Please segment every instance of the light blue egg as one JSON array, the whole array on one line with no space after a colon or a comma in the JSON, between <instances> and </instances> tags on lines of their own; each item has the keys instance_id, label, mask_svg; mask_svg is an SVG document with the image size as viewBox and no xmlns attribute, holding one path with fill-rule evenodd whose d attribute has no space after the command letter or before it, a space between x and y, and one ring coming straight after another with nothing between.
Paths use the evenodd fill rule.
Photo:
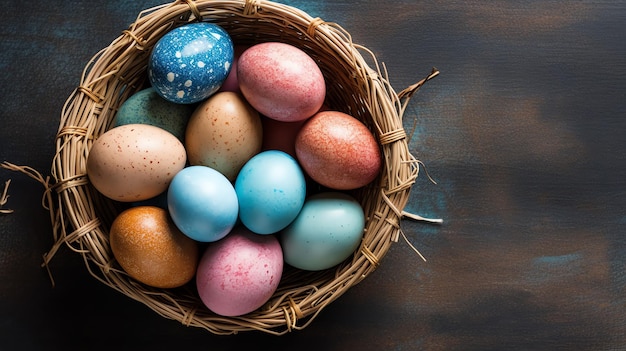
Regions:
<instances>
[{"instance_id":1,"label":"light blue egg","mask_svg":"<svg viewBox=\"0 0 626 351\"><path fill-rule=\"evenodd\" d=\"M204 166L190 166L177 173L170 184L167 195L168 209L173 221L181 232L193 239L200 242L214 242L226 236L233 229L238 217L238 198L232 185L226 177L214 169Z\"/></svg>"},{"instance_id":2,"label":"light blue egg","mask_svg":"<svg viewBox=\"0 0 626 351\"><path fill-rule=\"evenodd\" d=\"M305 270L316 271L330 268L340 263L349 257L359 247L363 234L365 223L364 211L358 202L349 195L338 192L323 192L311 196L306 200L302 209L294 221L279 234L285 262L294 267Z\"/></svg>"},{"instance_id":3,"label":"light blue egg","mask_svg":"<svg viewBox=\"0 0 626 351\"><path fill-rule=\"evenodd\" d=\"M211 23L199 22L184 25L176 28L165 34L155 45L150 55L148 66L148 76L152 85L158 93L166 99L175 103L188 104L202 101L216 92L221 86L229 74L234 58L234 50L233 43L228 33L221 27Z\"/></svg>"},{"instance_id":4,"label":"light blue egg","mask_svg":"<svg viewBox=\"0 0 626 351\"><path fill-rule=\"evenodd\" d=\"M278 232L294 220L303 206L306 194L306 186L304 174L296 160L287 153L276 150L268 150L260 153L251 158L241 169L235 181L235 190L237 194L240 206L239 217L243 225L253 232L260 234L270 234Z\"/></svg>"},{"instance_id":5,"label":"light blue egg","mask_svg":"<svg viewBox=\"0 0 626 351\"><path fill-rule=\"evenodd\" d=\"M120 107L115 118L114 126L130 124L146 124L159 127L175 135L179 140L184 141L185 132L188 121L194 110L195 105L185 104L176 104L161 97L152 87L142 90L130 96Z\"/></svg>"}]
</instances>

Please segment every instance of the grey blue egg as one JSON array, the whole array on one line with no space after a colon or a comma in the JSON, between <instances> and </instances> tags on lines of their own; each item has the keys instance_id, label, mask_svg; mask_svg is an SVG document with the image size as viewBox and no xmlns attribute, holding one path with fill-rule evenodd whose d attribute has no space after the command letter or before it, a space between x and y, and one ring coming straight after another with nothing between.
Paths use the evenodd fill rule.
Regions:
<instances>
[{"instance_id":1,"label":"grey blue egg","mask_svg":"<svg viewBox=\"0 0 626 351\"><path fill-rule=\"evenodd\" d=\"M185 104L177 104L167 100L162 97L152 88L146 88L130 96L120 107L115 118L114 126L119 126L129 124L146 124L155 126L164 129L177 137L180 141L184 141L185 132L187 124L195 108L195 105Z\"/></svg>"},{"instance_id":2,"label":"grey blue egg","mask_svg":"<svg viewBox=\"0 0 626 351\"><path fill-rule=\"evenodd\" d=\"M198 22L184 25L168 32L156 43L150 55L148 66L148 77L153 87L161 96L170 101L182 104L191 104L204 100L216 92L221 86L229 74L234 58L234 50L233 43L228 33L221 27L212 23Z\"/></svg>"},{"instance_id":3,"label":"grey blue egg","mask_svg":"<svg viewBox=\"0 0 626 351\"><path fill-rule=\"evenodd\" d=\"M332 191L314 194L307 199L297 217L280 234L280 240L284 255L285 262L294 267L305 270L316 271L330 268L342 262L355 252L360 245L365 225L365 215L361 206L357 200L345 193Z\"/></svg>"}]
</instances>

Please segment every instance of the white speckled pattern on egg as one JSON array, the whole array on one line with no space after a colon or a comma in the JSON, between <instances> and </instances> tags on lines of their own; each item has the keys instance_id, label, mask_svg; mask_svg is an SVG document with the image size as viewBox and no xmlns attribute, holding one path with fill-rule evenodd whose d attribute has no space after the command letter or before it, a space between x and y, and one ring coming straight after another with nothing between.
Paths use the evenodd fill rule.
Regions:
<instances>
[{"instance_id":1,"label":"white speckled pattern on egg","mask_svg":"<svg viewBox=\"0 0 626 351\"><path fill-rule=\"evenodd\" d=\"M151 53L148 68L148 74L150 82L157 92L166 99L173 102L186 104L199 102L207 98L218 90L229 74L234 57L234 48L231 38L223 28L211 23L200 22L188 24L174 29L163 36L156 44Z\"/></svg>"}]
</instances>

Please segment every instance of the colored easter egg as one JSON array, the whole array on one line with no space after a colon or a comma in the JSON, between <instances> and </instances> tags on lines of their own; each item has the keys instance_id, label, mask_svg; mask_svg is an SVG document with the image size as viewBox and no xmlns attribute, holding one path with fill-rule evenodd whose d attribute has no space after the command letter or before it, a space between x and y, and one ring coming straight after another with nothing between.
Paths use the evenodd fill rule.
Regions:
<instances>
[{"instance_id":1,"label":"colored easter egg","mask_svg":"<svg viewBox=\"0 0 626 351\"><path fill-rule=\"evenodd\" d=\"M306 183L303 172L295 159L286 153L278 150L269 150L257 154L244 165L236 179L235 188L240 204L240 211L239 216L242 223L249 229L258 234L271 234L277 232L287 226L298 214L304 202L306 194Z\"/></svg>"},{"instance_id":2,"label":"colored easter egg","mask_svg":"<svg viewBox=\"0 0 626 351\"><path fill-rule=\"evenodd\" d=\"M364 229L365 219L363 209L355 199L348 195L338 192L324 192L310 196L306 201L301 211L294 221L280 233L280 241L284 251L284 258L286 263L299 269L315 271L330 268L347 259L358 247L361 241Z\"/></svg>"},{"instance_id":3,"label":"colored easter egg","mask_svg":"<svg viewBox=\"0 0 626 351\"><path fill-rule=\"evenodd\" d=\"M240 94L226 91L217 93L206 100L200 103L190 119L187 127L185 144L190 164L195 165L204 165L216 169L226 176L231 181L235 181L237 175L243 165L252 157L261 151L263 133L261 120L257 111L252 108Z\"/></svg>"},{"instance_id":4,"label":"colored easter egg","mask_svg":"<svg viewBox=\"0 0 626 351\"><path fill-rule=\"evenodd\" d=\"M267 42L252 46L243 52L238 61L238 78L240 90L252 106L265 116L282 121L296 122L309 118L319 110L325 99L326 89L324 77L319 67L313 59L302 50L292 45L276 42Z\"/></svg>"},{"instance_id":5,"label":"colored easter egg","mask_svg":"<svg viewBox=\"0 0 626 351\"><path fill-rule=\"evenodd\" d=\"M366 185L373 181L379 174L382 167L382 155L378 144L373 134L362 122L347 114L336 111L324 111L318 113L308 120L298 133L295 146L297 158L305 172L314 180L325 187L338 190L352 190Z\"/></svg>"},{"instance_id":6,"label":"colored easter egg","mask_svg":"<svg viewBox=\"0 0 626 351\"><path fill-rule=\"evenodd\" d=\"M152 85L159 94L169 101L186 104L198 102L207 98L216 92L221 86L229 74L234 57L234 48L231 38L225 30L217 25L205 22L187 24L176 28L164 35L155 45L151 53L148 64L148 76Z\"/></svg>"},{"instance_id":7,"label":"colored easter egg","mask_svg":"<svg viewBox=\"0 0 626 351\"><path fill-rule=\"evenodd\" d=\"M115 117L114 126L130 124L146 124L159 127L171 133L183 142L188 120L195 109L195 105L177 104L167 100L162 97L151 87L142 90L130 96L120 107Z\"/></svg>"},{"instance_id":8,"label":"colored easter egg","mask_svg":"<svg viewBox=\"0 0 626 351\"><path fill-rule=\"evenodd\" d=\"M166 191L173 177L185 166L187 158L184 146L174 135L158 127L145 124L129 124L110 129L95 140L90 150L87 161L87 172L90 182L100 193L114 200L125 202L135 202L150 199Z\"/></svg>"},{"instance_id":9,"label":"colored easter egg","mask_svg":"<svg viewBox=\"0 0 626 351\"><path fill-rule=\"evenodd\" d=\"M171 220L166 210L158 207L148 206L138 206L126 210L119 214L113 222L109 233L111 249L118 263L132 277L143 283L154 287L165 288L172 288L181 286L192 280L195 275L199 258L199 249L197 243L180 232Z\"/></svg>"},{"instance_id":10,"label":"colored easter egg","mask_svg":"<svg viewBox=\"0 0 626 351\"><path fill-rule=\"evenodd\" d=\"M221 240L208 245L199 263L196 278L197 291L203 303L212 311L220 315L229 316L239 316L253 311L259 308L268 301L276 290L280 281L284 264L281 247L276 237L272 235L257 235L242 227L236 227L231 234Z\"/></svg>"},{"instance_id":11,"label":"colored easter egg","mask_svg":"<svg viewBox=\"0 0 626 351\"><path fill-rule=\"evenodd\" d=\"M225 237L232 229L237 221L238 213L238 199L231 182L223 175L210 167L202 166L190 166L177 173L170 185L167 195L168 209L175 224L184 234L199 242L213 242Z\"/></svg>"}]
</instances>

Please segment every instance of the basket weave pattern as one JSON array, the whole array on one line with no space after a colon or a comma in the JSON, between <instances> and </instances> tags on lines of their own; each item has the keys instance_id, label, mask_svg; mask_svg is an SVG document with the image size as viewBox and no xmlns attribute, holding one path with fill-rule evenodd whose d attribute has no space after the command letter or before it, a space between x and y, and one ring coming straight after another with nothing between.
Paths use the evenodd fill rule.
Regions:
<instances>
[{"instance_id":1,"label":"basket weave pattern","mask_svg":"<svg viewBox=\"0 0 626 351\"><path fill-rule=\"evenodd\" d=\"M410 190L418 175L418 161L410 154L402 121L402 115L411 96L428 78L397 94L387 80L386 74L369 50L353 43L349 34L338 25L314 18L295 8L269 1L251 0L185 0L163 5L141 12L134 23L108 46L96 54L85 68L79 85L69 97L63 109L56 139L56 153L51 170L54 183L49 189L56 192L54 203L50 204L55 244L44 257L44 264L48 263L61 246L66 245L83 256L89 272L103 283L144 304L164 317L180 321L184 325L204 328L215 334L229 334L247 330L259 330L274 334L281 334L306 327L323 308L374 271L392 244L398 240L403 209L408 200ZM92 142L111 127L117 109L128 97L146 86L146 70L150 49L168 31L183 24L199 20L212 22L227 29L235 44L245 45L269 41L278 41L295 45L309 54L319 65L327 81L327 105L332 109L348 113L365 123L378 139L383 156L383 169L379 177L358 195L366 215L366 228L361 245L352 257L333 269L317 272L304 272L286 266L279 288L267 304L255 312L239 317L220 317L205 308L193 288L157 289L140 284L124 273L114 259L108 242L108 229L119 210L116 204L100 194L90 185L86 173L86 162Z\"/></svg>"}]
</instances>

